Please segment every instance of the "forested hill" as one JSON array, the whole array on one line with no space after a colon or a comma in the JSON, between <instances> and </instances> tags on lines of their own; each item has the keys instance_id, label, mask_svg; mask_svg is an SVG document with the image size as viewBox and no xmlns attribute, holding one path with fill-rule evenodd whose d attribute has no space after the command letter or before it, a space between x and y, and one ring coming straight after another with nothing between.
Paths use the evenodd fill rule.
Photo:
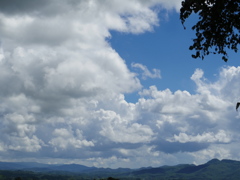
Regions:
<instances>
[{"instance_id":1,"label":"forested hill","mask_svg":"<svg viewBox=\"0 0 240 180\"><path fill-rule=\"evenodd\" d=\"M26 179L31 180L36 179L40 180L43 179L47 180L62 179L115 179L147 179L151 180L158 179L163 179L200 180L221 180L225 179L230 180L240 180L240 161L226 160L222 160L214 159L206 163L197 166L192 164L185 164L173 166L165 166L154 168L150 167L146 168L134 169L121 168L117 169L104 168L88 167L80 165L75 164L63 165L51 165L35 163L14 163L0 162L0 179L12 180L18 178L18 180L22 179Z\"/></svg>"}]
</instances>

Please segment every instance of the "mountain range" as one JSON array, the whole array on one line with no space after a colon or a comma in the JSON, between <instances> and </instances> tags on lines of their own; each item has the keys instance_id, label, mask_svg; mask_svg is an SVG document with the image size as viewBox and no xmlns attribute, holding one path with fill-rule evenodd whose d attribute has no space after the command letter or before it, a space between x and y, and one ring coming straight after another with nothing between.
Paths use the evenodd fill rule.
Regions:
<instances>
[{"instance_id":1,"label":"mountain range","mask_svg":"<svg viewBox=\"0 0 240 180\"><path fill-rule=\"evenodd\" d=\"M37 163L25 162L0 162L0 175L5 175L6 177L6 172L18 172L19 176L22 174L29 172L34 173L40 178L39 174L44 175L42 174L54 175L59 174L63 175L80 176L97 179L98 178L114 177L120 179L147 179L151 180L158 179L172 179L203 180L236 180L240 180L240 161L228 160L225 159L223 160L214 159L206 163L200 165L188 164L182 164L174 166L150 167L137 169L121 168L116 169L104 168L89 167L81 165L75 164L68 164L54 165Z\"/></svg>"}]
</instances>

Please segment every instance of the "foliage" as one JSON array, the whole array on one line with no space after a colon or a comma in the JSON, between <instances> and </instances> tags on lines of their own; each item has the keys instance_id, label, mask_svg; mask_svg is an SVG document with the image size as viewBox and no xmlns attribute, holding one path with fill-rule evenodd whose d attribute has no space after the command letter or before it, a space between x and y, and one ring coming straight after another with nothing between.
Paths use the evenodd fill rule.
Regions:
<instances>
[{"instance_id":1,"label":"foliage","mask_svg":"<svg viewBox=\"0 0 240 180\"><path fill-rule=\"evenodd\" d=\"M193 41L193 45L188 48L191 50L196 50L196 53L191 56L194 58L203 58L211 53L216 54L221 54L224 61L228 61L228 55L225 49L230 49L236 52L238 51L238 46L240 42L240 25L239 21L240 17L240 0L183 0L180 12L180 18L183 25L184 25L186 19L193 13L197 14L200 20L191 28L196 31L196 37Z\"/></svg>"}]
</instances>

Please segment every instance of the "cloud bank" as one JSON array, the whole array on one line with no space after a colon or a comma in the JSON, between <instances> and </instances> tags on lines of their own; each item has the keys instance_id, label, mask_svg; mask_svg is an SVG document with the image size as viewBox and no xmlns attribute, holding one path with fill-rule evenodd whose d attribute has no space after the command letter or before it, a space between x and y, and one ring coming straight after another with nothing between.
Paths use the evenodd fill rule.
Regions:
<instances>
[{"instance_id":1,"label":"cloud bank","mask_svg":"<svg viewBox=\"0 0 240 180\"><path fill-rule=\"evenodd\" d=\"M110 30L136 34L153 31L154 27L159 25L158 12L162 9L179 9L180 1L153 0L149 1L136 0L128 1L105 0L100 2L96 0L81 1L45 0L40 1L36 0L13 1L0 0L0 32L1 36L0 65L0 133L0 161L27 161L31 160L48 163L80 163L86 165L102 167L125 167L158 166L166 164L189 163L201 163L210 158L228 158L239 159L239 137L240 117L234 110L234 103L238 100L239 94L240 67L223 67L216 82L209 82L204 77L204 72L198 68L193 74L191 78L196 84L196 94L191 94L187 91L179 91L173 92L169 89L159 90L154 86L148 87L142 87L141 82L137 74L129 70L125 62L109 44L107 39L111 37ZM142 78L161 78L160 71L156 69L150 72L146 66L136 63L132 66L143 71ZM140 97L136 103L127 102L124 95L131 92L139 93Z\"/></svg>"}]
</instances>

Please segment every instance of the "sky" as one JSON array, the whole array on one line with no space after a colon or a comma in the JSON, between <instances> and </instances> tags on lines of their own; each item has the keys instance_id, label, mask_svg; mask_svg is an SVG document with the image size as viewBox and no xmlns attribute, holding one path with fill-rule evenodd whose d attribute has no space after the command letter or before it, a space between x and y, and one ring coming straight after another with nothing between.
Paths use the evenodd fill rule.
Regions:
<instances>
[{"instance_id":1,"label":"sky","mask_svg":"<svg viewBox=\"0 0 240 180\"><path fill-rule=\"evenodd\" d=\"M197 17L191 17L186 23L185 31L179 19L180 0L65 0L0 0L0 7L0 161L16 161L48 163L52 164L73 163L89 166L117 168L121 167L136 168L152 166L157 167L165 165L190 164L198 164L205 163L214 158L240 160L240 115L235 109L236 102L240 100L240 71L238 54L229 51L229 62L224 62L219 55L209 56L203 60L190 58L192 53L189 48L195 35L191 28Z\"/></svg>"}]
</instances>

